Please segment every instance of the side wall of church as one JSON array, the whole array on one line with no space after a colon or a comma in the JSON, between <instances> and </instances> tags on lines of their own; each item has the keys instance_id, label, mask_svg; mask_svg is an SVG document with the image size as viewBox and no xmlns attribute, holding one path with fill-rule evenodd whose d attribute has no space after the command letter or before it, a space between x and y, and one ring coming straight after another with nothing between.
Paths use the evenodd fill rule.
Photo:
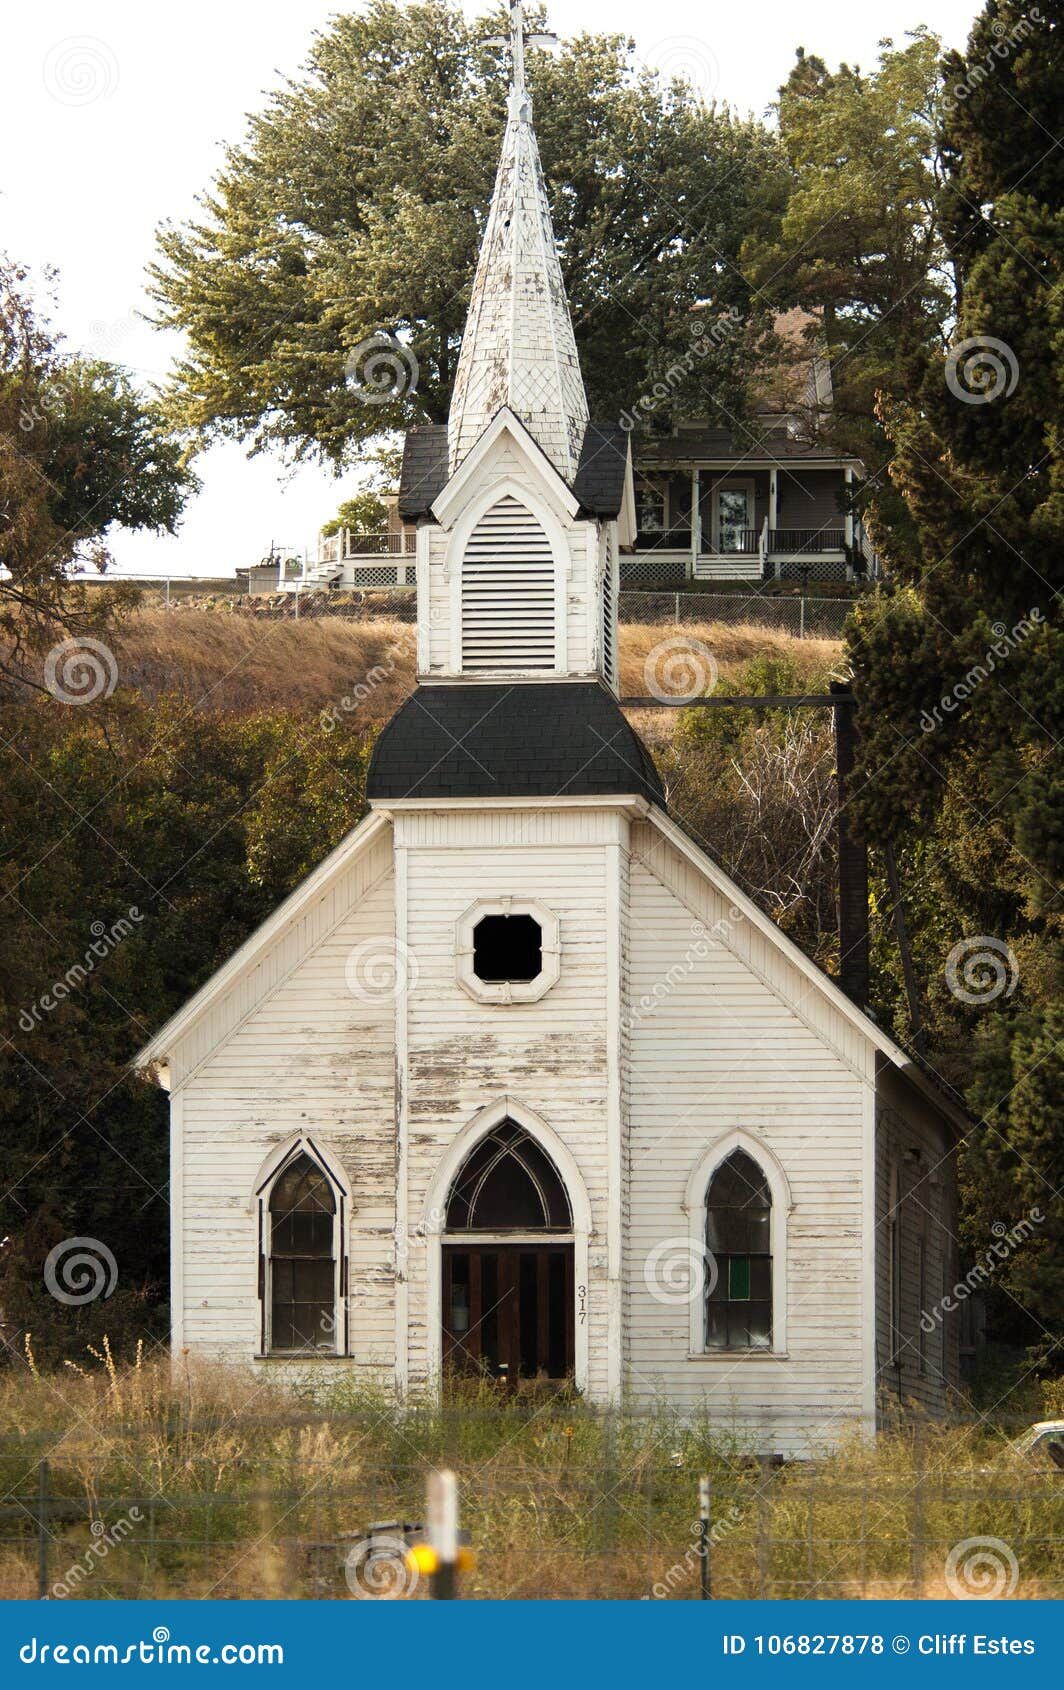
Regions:
<instances>
[{"instance_id":1,"label":"side wall of church","mask_svg":"<svg viewBox=\"0 0 1064 1690\"><path fill-rule=\"evenodd\" d=\"M631 1055L629 1158L630 1213L626 1281L630 1331L627 1394L639 1406L663 1399L689 1411L704 1410L722 1430L737 1428L762 1451L808 1452L872 1416L866 1332L874 1314L865 1240L872 1179L870 1046L843 1015L649 823L633 827L629 1004ZM681 1260L690 1240L685 1198L687 1183L711 1147L739 1128L768 1149L785 1172L793 1207L787 1217L786 1346L784 1353L697 1353L691 1332L691 1298L682 1298L682 1275L660 1295L667 1259Z\"/></svg>"},{"instance_id":2,"label":"side wall of church","mask_svg":"<svg viewBox=\"0 0 1064 1690\"><path fill-rule=\"evenodd\" d=\"M954 1156L945 1123L902 1075L885 1065L878 1084L876 1269L877 1287L876 1367L880 1415L888 1414L892 1405L917 1403L931 1413L941 1412L959 1379L960 1306L951 1294L959 1278ZM897 1266L891 1269L892 1223ZM956 1307L943 1306L947 1295ZM988 1237L988 1249L999 1241Z\"/></svg>"},{"instance_id":3,"label":"side wall of church","mask_svg":"<svg viewBox=\"0 0 1064 1690\"><path fill-rule=\"evenodd\" d=\"M375 1382L390 1382L394 1366L393 1261L395 1215L394 994L388 986L394 927L394 883L390 830L385 829L303 918L213 1010L175 1053L173 1110L174 1274L179 1301L175 1311L175 1350L245 1362L261 1350L257 1220L253 1195L262 1162L279 1145L304 1128L341 1164L351 1187L350 1251L351 1365Z\"/></svg>"}]
</instances>

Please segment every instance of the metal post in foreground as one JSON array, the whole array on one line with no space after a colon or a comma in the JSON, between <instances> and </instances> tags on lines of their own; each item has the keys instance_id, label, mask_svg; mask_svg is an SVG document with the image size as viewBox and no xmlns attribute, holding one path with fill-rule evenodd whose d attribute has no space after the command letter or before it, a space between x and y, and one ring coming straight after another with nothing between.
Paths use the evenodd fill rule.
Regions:
<instances>
[{"instance_id":1,"label":"metal post in foreground","mask_svg":"<svg viewBox=\"0 0 1064 1690\"><path fill-rule=\"evenodd\" d=\"M700 1599L709 1600L712 1596L711 1565L711 1482L708 1475L703 1475L699 1482L699 1545L700 1567Z\"/></svg>"},{"instance_id":2,"label":"metal post in foreground","mask_svg":"<svg viewBox=\"0 0 1064 1690\"><path fill-rule=\"evenodd\" d=\"M49 1533L48 1522L49 1466L48 1461L42 1459L39 1464L38 1479L38 1599L46 1599L48 1595L49 1565Z\"/></svg>"},{"instance_id":3,"label":"metal post in foreground","mask_svg":"<svg viewBox=\"0 0 1064 1690\"><path fill-rule=\"evenodd\" d=\"M433 1599L452 1600L457 1597L458 1515L457 1481L452 1470L433 1471L429 1476L427 1515L429 1542L435 1553L435 1562L430 1581L430 1594Z\"/></svg>"}]
</instances>

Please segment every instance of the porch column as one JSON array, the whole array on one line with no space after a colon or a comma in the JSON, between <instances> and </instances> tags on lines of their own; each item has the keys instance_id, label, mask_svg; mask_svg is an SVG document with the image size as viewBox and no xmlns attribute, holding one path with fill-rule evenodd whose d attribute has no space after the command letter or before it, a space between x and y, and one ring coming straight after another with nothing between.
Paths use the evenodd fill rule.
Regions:
<instances>
[{"instance_id":1,"label":"porch column","mask_svg":"<svg viewBox=\"0 0 1064 1690\"><path fill-rule=\"evenodd\" d=\"M768 544L768 554L770 558L775 547L775 536L778 525L778 470L774 465L769 472L768 525L769 529ZM780 566L777 560L773 573L778 579L780 572Z\"/></svg>"},{"instance_id":2,"label":"porch column","mask_svg":"<svg viewBox=\"0 0 1064 1690\"><path fill-rule=\"evenodd\" d=\"M695 578L696 566L701 544L700 493L700 470L695 466L691 473L691 554L687 573L690 580Z\"/></svg>"},{"instance_id":3,"label":"porch column","mask_svg":"<svg viewBox=\"0 0 1064 1690\"><path fill-rule=\"evenodd\" d=\"M844 470L844 483L846 491L847 507L844 517L844 541L847 549L846 576L848 580L853 580L854 572L852 551L854 544L854 516L850 500L852 492L853 471L851 465L845 465Z\"/></svg>"}]
</instances>

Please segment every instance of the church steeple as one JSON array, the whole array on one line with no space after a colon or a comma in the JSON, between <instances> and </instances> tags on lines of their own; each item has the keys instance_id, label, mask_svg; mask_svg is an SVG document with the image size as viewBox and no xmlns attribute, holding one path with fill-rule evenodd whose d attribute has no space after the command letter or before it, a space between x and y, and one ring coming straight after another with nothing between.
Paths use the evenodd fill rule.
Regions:
<instances>
[{"instance_id":1,"label":"church steeple","mask_svg":"<svg viewBox=\"0 0 1064 1690\"><path fill-rule=\"evenodd\" d=\"M589 415L554 233L525 78L525 46L554 39L526 33L521 0L511 0L511 81L508 104L508 119L491 207L480 253L451 405L448 433L448 466L452 475L497 413L507 406L524 424L564 480L573 485Z\"/></svg>"}]
</instances>

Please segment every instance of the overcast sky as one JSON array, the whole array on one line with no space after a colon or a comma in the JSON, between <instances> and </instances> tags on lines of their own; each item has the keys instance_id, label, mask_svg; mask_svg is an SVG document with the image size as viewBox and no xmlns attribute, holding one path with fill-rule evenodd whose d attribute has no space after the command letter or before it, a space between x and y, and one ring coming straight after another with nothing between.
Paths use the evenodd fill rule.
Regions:
<instances>
[{"instance_id":1,"label":"overcast sky","mask_svg":"<svg viewBox=\"0 0 1064 1690\"><path fill-rule=\"evenodd\" d=\"M40 0L5 12L0 80L0 247L37 270L50 263L60 271L56 322L74 346L125 365L144 383L163 376L178 342L142 323L144 273L159 220L184 219L220 164L222 144L241 139L245 116L282 77L300 69L312 33L345 6L316 0L182 0L178 6L148 6L141 0ZM556 0L550 20L559 33L624 29L632 34L645 61L690 77L705 94L762 113L784 78L799 44L829 60L873 64L878 42L925 22L951 45L962 45L979 7L971 0L803 0L799 5L763 0L730 7L675 0ZM306 546L353 481L314 470L289 471L276 459L247 460L237 445L205 453L198 465L205 489L190 507L178 538L119 535L113 547L121 567L163 573L226 573L263 555L271 541ZM488 9L480 0L462 0L470 16Z\"/></svg>"}]
</instances>

